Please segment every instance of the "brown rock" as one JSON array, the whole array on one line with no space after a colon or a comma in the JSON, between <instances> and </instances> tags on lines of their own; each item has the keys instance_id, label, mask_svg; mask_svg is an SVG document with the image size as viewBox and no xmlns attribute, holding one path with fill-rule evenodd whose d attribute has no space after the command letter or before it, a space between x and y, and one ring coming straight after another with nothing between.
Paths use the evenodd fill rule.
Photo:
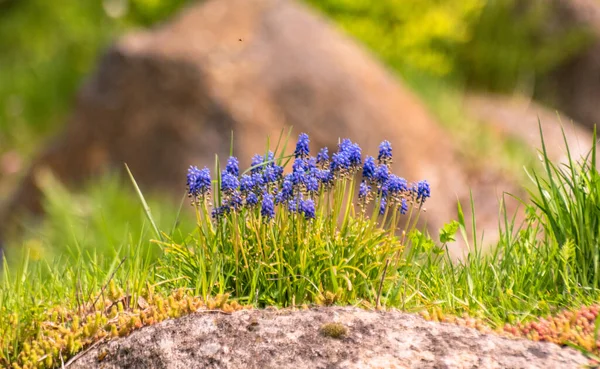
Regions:
<instances>
[{"instance_id":1,"label":"brown rock","mask_svg":"<svg viewBox=\"0 0 600 369\"><path fill-rule=\"evenodd\" d=\"M503 138L511 137L519 139L529 146L533 152L542 149L540 134L541 127L548 156L553 162L568 163L565 139L572 158L576 160L586 156L592 148L593 137L591 132L587 129L558 111L553 111L531 100L518 96L506 96L490 94L478 94L472 93L466 95L464 101L465 110L470 116L478 121L489 125Z\"/></svg>"},{"instance_id":2,"label":"brown rock","mask_svg":"<svg viewBox=\"0 0 600 369\"><path fill-rule=\"evenodd\" d=\"M294 138L302 131L311 135L313 151L325 145L334 150L339 139L347 137L361 144L365 153L376 154L379 142L385 139L392 141L395 156L394 171L411 182L427 178L432 186L432 196L425 219L433 231L456 216L456 198L468 201L469 183L448 137L427 112L422 103L375 60L351 40L337 32L325 20L291 0L212 0L191 7L170 23L152 31L130 35L120 40L108 51L79 95L73 114L64 133L36 159L0 224L24 209L39 210L40 197L35 178L40 168L49 167L67 184L75 184L108 168L122 170L123 161L129 165L143 190L166 190L179 198L184 190L185 171L190 164L212 166L215 153L224 159L229 151L231 131L234 131L234 152L246 166L253 153L264 153L267 135L274 142L282 130L293 125ZM482 192L475 188L478 200L495 202L495 197L487 188ZM489 229L495 229L497 208L493 206L493 220Z\"/></svg>"},{"instance_id":3,"label":"brown rock","mask_svg":"<svg viewBox=\"0 0 600 369\"><path fill-rule=\"evenodd\" d=\"M555 344L509 339L454 325L429 322L417 316L396 311L376 312L347 307L335 307L298 311L249 310L236 312L231 315L199 313L175 320L170 320L136 331L129 336L95 347L71 363L70 368L102 368L106 369L127 368L290 368L298 369L309 368L455 368L528 368L559 369L578 368L588 362L582 354L570 348L561 348ZM324 333L323 327L333 322L343 325L347 330L339 337L333 338Z\"/></svg>"}]
</instances>

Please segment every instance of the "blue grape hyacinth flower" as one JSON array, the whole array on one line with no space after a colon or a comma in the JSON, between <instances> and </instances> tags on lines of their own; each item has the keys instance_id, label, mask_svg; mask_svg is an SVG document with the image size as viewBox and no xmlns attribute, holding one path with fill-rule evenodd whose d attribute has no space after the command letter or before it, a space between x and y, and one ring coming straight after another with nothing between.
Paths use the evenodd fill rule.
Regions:
<instances>
[{"instance_id":1,"label":"blue grape hyacinth flower","mask_svg":"<svg viewBox=\"0 0 600 369\"><path fill-rule=\"evenodd\" d=\"M344 162L341 169L354 169L358 167L362 162L362 151L359 145L355 143L348 139L343 139L339 145L338 154L342 154L344 158Z\"/></svg>"},{"instance_id":2,"label":"blue grape hyacinth flower","mask_svg":"<svg viewBox=\"0 0 600 369\"><path fill-rule=\"evenodd\" d=\"M245 174L241 176L240 181L240 190L244 193L246 193L252 191L254 187L254 182L252 176Z\"/></svg>"},{"instance_id":3,"label":"blue grape hyacinth flower","mask_svg":"<svg viewBox=\"0 0 600 369\"><path fill-rule=\"evenodd\" d=\"M256 154L252 157L251 162L251 171L250 169L251 174L255 174L260 173L263 169L264 168L260 165L263 164L264 160L263 156L259 155L260 154Z\"/></svg>"},{"instance_id":4,"label":"blue grape hyacinth flower","mask_svg":"<svg viewBox=\"0 0 600 369\"><path fill-rule=\"evenodd\" d=\"M380 216L381 215L384 215L387 205L387 201L386 197L382 197L381 200L379 211Z\"/></svg>"},{"instance_id":5,"label":"blue grape hyacinth flower","mask_svg":"<svg viewBox=\"0 0 600 369\"><path fill-rule=\"evenodd\" d=\"M232 156L228 158L227 164L225 170L229 173L235 176L239 176L239 162L237 158L233 156Z\"/></svg>"},{"instance_id":6,"label":"blue grape hyacinth flower","mask_svg":"<svg viewBox=\"0 0 600 369\"><path fill-rule=\"evenodd\" d=\"M393 174L391 174L388 179L386 183L386 186L391 195L397 195L403 192L408 191L408 186L407 181L403 178L400 177Z\"/></svg>"},{"instance_id":7,"label":"blue grape hyacinth flower","mask_svg":"<svg viewBox=\"0 0 600 369\"><path fill-rule=\"evenodd\" d=\"M298 158L293 162L292 167L292 172L295 173L304 173L308 167L307 164L306 160L305 160L301 158Z\"/></svg>"},{"instance_id":8,"label":"blue grape hyacinth flower","mask_svg":"<svg viewBox=\"0 0 600 369\"><path fill-rule=\"evenodd\" d=\"M263 174L259 173L255 173L251 175L253 183L253 187L254 189L261 188L265 185L264 177Z\"/></svg>"},{"instance_id":9,"label":"blue grape hyacinth flower","mask_svg":"<svg viewBox=\"0 0 600 369\"><path fill-rule=\"evenodd\" d=\"M205 196L210 193L211 187L211 183L210 170L206 167L200 170L195 166L190 166L188 170L187 176L187 180L188 194L195 199Z\"/></svg>"},{"instance_id":10,"label":"blue grape hyacinth flower","mask_svg":"<svg viewBox=\"0 0 600 369\"><path fill-rule=\"evenodd\" d=\"M382 164L377 167L377 168L375 172L375 178L377 182L381 185L382 185L387 182L387 181L389 177L389 169L386 164Z\"/></svg>"},{"instance_id":11,"label":"blue grape hyacinth flower","mask_svg":"<svg viewBox=\"0 0 600 369\"><path fill-rule=\"evenodd\" d=\"M310 193L314 193L318 191L319 189L319 181L317 177L313 176L307 176L305 183L306 190Z\"/></svg>"},{"instance_id":12,"label":"blue grape hyacinth flower","mask_svg":"<svg viewBox=\"0 0 600 369\"><path fill-rule=\"evenodd\" d=\"M371 156L367 156L365 159L363 167L363 172L362 174L363 178L370 180L374 178L376 169L375 159Z\"/></svg>"},{"instance_id":13,"label":"blue grape hyacinth flower","mask_svg":"<svg viewBox=\"0 0 600 369\"><path fill-rule=\"evenodd\" d=\"M349 169L351 164L350 159L347 152L343 151L332 154L332 159L330 165L330 170L335 173L343 172Z\"/></svg>"},{"instance_id":14,"label":"blue grape hyacinth flower","mask_svg":"<svg viewBox=\"0 0 600 369\"><path fill-rule=\"evenodd\" d=\"M266 166L264 169L263 175L264 183L271 183L276 182L279 178L280 173L279 172L275 166Z\"/></svg>"},{"instance_id":15,"label":"blue grape hyacinth flower","mask_svg":"<svg viewBox=\"0 0 600 369\"><path fill-rule=\"evenodd\" d=\"M226 171L223 171L221 177L221 190L226 193L232 193L239 187L240 183L239 179L234 175Z\"/></svg>"},{"instance_id":16,"label":"blue grape hyacinth flower","mask_svg":"<svg viewBox=\"0 0 600 369\"><path fill-rule=\"evenodd\" d=\"M297 213L298 211L298 200L294 199L292 199L288 201L288 206L287 208L289 212L293 213Z\"/></svg>"},{"instance_id":17,"label":"blue grape hyacinth flower","mask_svg":"<svg viewBox=\"0 0 600 369\"><path fill-rule=\"evenodd\" d=\"M362 163L362 150L358 144L354 143L352 143L346 150L350 164L353 168L359 168Z\"/></svg>"},{"instance_id":18,"label":"blue grape hyacinth flower","mask_svg":"<svg viewBox=\"0 0 600 369\"><path fill-rule=\"evenodd\" d=\"M328 149L329 148L325 147L321 149L317 155L317 164L322 164L320 165L326 164L329 159L328 150Z\"/></svg>"},{"instance_id":19,"label":"blue grape hyacinth flower","mask_svg":"<svg viewBox=\"0 0 600 369\"><path fill-rule=\"evenodd\" d=\"M259 201L258 197L255 193L251 192L246 197L246 206L252 207L256 205Z\"/></svg>"},{"instance_id":20,"label":"blue grape hyacinth flower","mask_svg":"<svg viewBox=\"0 0 600 369\"><path fill-rule=\"evenodd\" d=\"M408 210L408 204L405 198L402 198L401 203L400 210L400 214L406 214Z\"/></svg>"},{"instance_id":21,"label":"blue grape hyacinth flower","mask_svg":"<svg viewBox=\"0 0 600 369\"><path fill-rule=\"evenodd\" d=\"M304 214L306 220L315 218L315 204L313 200L312 199L308 199L304 200L301 199L299 205L299 209L302 214Z\"/></svg>"},{"instance_id":22,"label":"blue grape hyacinth flower","mask_svg":"<svg viewBox=\"0 0 600 369\"><path fill-rule=\"evenodd\" d=\"M363 201L367 199L370 194L371 190L371 187L364 181L362 181L359 187L359 191L358 195L359 199L363 200Z\"/></svg>"},{"instance_id":23,"label":"blue grape hyacinth flower","mask_svg":"<svg viewBox=\"0 0 600 369\"><path fill-rule=\"evenodd\" d=\"M392 147L390 142L386 140L379 145L379 150L378 159L379 163L383 164L387 164L391 163L392 159Z\"/></svg>"},{"instance_id":24,"label":"blue grape hyacinth flower","mask_svg":"<svg viewBox=\"0 0 600 369\"><path fill-rule=\"evenodd\" d=\"M272 219L273 218L275 214L274 207L274 200L272 195L267 193L265 193L264 195L263 193L263 198L261 206L261 215L266 218L268 219Z\"/></svg>"},{"instance_id":25,"label":"blue grape hyacinth flower","mask_svg":"<svg viewBox=\"0 0 600 369\"><path fill-rule=\"evenodd\" d=\"M427 198L429 198L431 194L430 191L430 187L429 183L425 180L421 180L423 181L418 182L416 188L416 200L421 204L423 204Z\"/></svg>"},{"instance_id":26,"label":"blue grape hyacinth flower","mask_svg":"<svg viewBox=\"0 0 600 369\"><path fill-rule=\"evenodd\" d=\"M295 150L294 155L297 158L305 158L309 156L309 144L310 140L308 135L305 133L301 133L299 136L296 146Z\"/></svg>"},{"instance_id":27,"label":"blue grape hyacinth flower","mask_svg":"<svg viewBox=\"0 0 600 369\"><path fill-rule=\"evenodd\" d=\"M227 205L233 210L236 211L241 209L243 205L243 197L239 190L235 190L230 197L228 203L227 201Z\"/></svg>"}]
</instances>

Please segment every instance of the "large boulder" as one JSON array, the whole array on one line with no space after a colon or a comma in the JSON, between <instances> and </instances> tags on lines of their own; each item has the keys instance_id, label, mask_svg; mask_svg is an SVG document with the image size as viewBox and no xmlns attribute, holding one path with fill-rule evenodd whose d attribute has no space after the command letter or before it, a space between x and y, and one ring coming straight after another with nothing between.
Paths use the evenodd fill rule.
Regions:
<instances>
[{"instance_id":1,"label":"large boulder","mask_svg":"<svg viewBox=\"0 0 600 369\"><path fill-rule=\"evenodd\" d=\"M353 368L357 369L380 368L500 368L557 369L580 368L588 362L579 351L547 343L508 339L461 326L428 322L418 316L395 311L379 312L351 308L333 307L300 311L282 310L242 310L229 315L201 311L177 320L170 320L139 330L128 336L92 348L67 365L72 369L85 368L115 369L120 368L308 368ZM338 323L338 327L327 328L330 323Z\"/></svg>"},{"instance_id":2,"label":"large boulder","mask_svg":"<svg viewBox=\"0 0 600 369\"><path fill-rule=\"evenodd\" d=\"M40 210L40 194L36 184L36 173L47 167L67 184L76 184L109 168L122 168L124 162L129 165L143 189L165 190L179 199L183 192L185 172L189 165L212 165L216 153L222 158L228 155L232 131L234 135L234 152L246 166L254 153L264 153L268 135L273 145L282 130L293 125L294 138L301 131L311 135L313 149L325 146L335 150L339 138L347 137L361 144L365 153L375 154L380 141L388 139L394 146L394 171L411 181L430 180L433 194L424 219L433 231L456 215L456 199L467 201L469 194L468 176L448 137L417 98L368 53L311 10L291 0L212 0L192 6L171 22L156 29L129 35L119 40L106 53L95 72L84 85L65 130L33 163L30 170L0 220L2 226L23 210ZM496 228L496 185L488 185L483 189L473 188L477 200L494 203L489 229Z\"/></svg>"}]
</instances>

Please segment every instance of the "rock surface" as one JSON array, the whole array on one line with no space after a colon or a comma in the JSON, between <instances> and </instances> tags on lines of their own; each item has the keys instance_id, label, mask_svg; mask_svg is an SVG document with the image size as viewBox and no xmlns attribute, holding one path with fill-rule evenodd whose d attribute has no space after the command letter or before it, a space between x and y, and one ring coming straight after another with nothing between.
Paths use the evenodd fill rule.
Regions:
<instances>
[{"instance_id":1,"label":"rock surface","mask_svg":"<svg viewBox=\"0 0 600 369\"><path fill-rule=\"evenodd\" d=\"M500 95L471 93L466 95L464 99L465 112L478 121L491 126L500 136L518 138L534 150L541 150L541 143L539 130L541 126L548 155L552 161L566 163L568 159L565 144L565 137L572 158L576 160L586 156L592 148L593 137L592 132L572 120L560 112L554 111L526 98L517 96L509 97Z\"/></svg>"},{"instance_id":2,"label":"rock surface","mask_svg":"<svg viewBox=\"0 0 600 369\"><path fill-rule=\"evenodd\" d=\"M588 362L579 352L553 344L511 339L481 333L476 330L453 325L428 322L417 316L396 311L377 312L348 307L333 307L299 311L281 310L249 310L236 312L231 315L208 313L197 313L175 320L170 320L136 331L129 336L100 345L86 352L69 365L71 369L96 368L145 368L187 368L291 368L295 369L334 368L527 368L559 369L578 368ZM322 326L332 322L341 323L348 330L341 338L332 338L322 333Z\"/></svg>"}]
</instances>

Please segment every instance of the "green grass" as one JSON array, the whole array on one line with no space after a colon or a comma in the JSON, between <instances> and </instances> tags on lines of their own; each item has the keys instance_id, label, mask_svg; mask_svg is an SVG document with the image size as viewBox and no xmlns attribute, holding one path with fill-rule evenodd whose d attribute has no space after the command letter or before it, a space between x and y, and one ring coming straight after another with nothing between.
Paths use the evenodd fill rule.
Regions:
<instances>
[{"instance_id":1,"label":"green grass","mask_svg":"<svg viewBox=\"0 0 600 369\"><path fill-rule=\"evenodd\" d=\"M161 254L159 246L149 242L152 235L152 230L140 208L138 200L131 186L123 187L123 182L117 175L108 175L89 184L82 191L70 192L48 174L41 183L45 197L44 207L47 214L46 219L40 224L26 220L27 230L20 239L9 242L0 279L0 330L3 335L0 350L0 367L8 366L22 349L25 342L39 335L42 329L41 322L47 321L50 309L59 306L70 313L66 319L72 320L72 312L85 316L84 307L89 308L98 297L98 293L111 281L122 288L125 293L138 296L142 289L147 290L147 283L154 284L157 279L155 263ZM178 232L193 229L194 221L188 216L178 217L179 205L164 200L158 201L156 195L149 198L149 204L159 213L156 222L162 229L173 230L177 226ZM68 349L63 355L69 356Z\"/></svg>"},{"instance_id":2,"label":"green grass","mask_svg":"<svg viewBox=\"0 0 600 369\"><path fill-rule=\"evenodd\" d=\"M146 234L152 234L152 229L140 209L140 205L133 189L123 184L126 177L114 174L108 174L89 183L80 190L75 192L68 191L52 174L47 172L40 181L43 194L43 206L46 216L43 222L32 218L23 220L21 227L26 231L20 238L8 241L8 259L17 259L23 245L30 251L33 259L38 260L51 259L55 257L77 257L80 253L93 252L109 259L119 254L120 250L129 247L134 243L146 242L148 238ZM180 217L177 213L181 204L164 198L158 194L152 194L150 204L157 212L157 220L163 230L172 230L176 225L181 229L191 229L194 221L188 217ZM154 258L159 255L159 247L149 245ZM18 250L14 256L12 250Z\"/></svg>"},{"instance_id":3,"label":"green grass","mask_svg":"<svg viewBox=\"0 0 600 369\"><path fill-rule=\"evenodd\" d=\"M49 367L61 362L98 337L123 334L136 327L194 310L188 306L227 307L227 298L237 306L248 305L354 304L365 307L395 307L429 316L470 316L497 330L509 323L515 327L558 312L599 302L598 257L600 206L600 177L595 164L595 147L586 159L570 158L567 164L552 164L542 146L543 170L528 171L533 184L529 199L521 200L527 217L518 224L512 214L500 213L501 241L485 254L477 234L466 240L469 252L463 260L452 263L444 247L456 237L467 237L469 228L476 228L476 217L466 220L459 206L458 219L445 226L438 241L412 226L420 208L413 206L410 220L391 207L383 217L346 200L355 199L352 176L341 177L332 189L315 194L316 212L314 220L279 209L272 220L261 214L260 206L226 214L218 222L211 218L208 198L199 198L194 212L176 210L150 199L145 212L130 190L124 191L113 177L92 185L82 194L70 194L50 178L46 182L48 220L30 231L21 253L13 251L3 266L0 287L0 364L20 363L21 367ZM123 296L145 297L158 312L148 319L148 312L122 305ZM212 190L217 204L226 198L217 179ZM564 341L575 345L593 341L590 337ZM114 303L118 305L109 313L93 313ZM56 345L43 345L51 334ZM109 316L118 317L119 324L109 323ZM275 161L282 164L288 159L277 155ZM598 352L593 343L585 349ZM392 228L406 231L394 234ZM162 232L157 235L152 223Z\"/></svg>"},{"instance_id":4,"label":"green grass","mask_svg":"<svg viewBox=\"0 0 600 369\"><path fill-rule=\"evenodd\" d=\"M417 261L408 270L416 275L407 277L409 289L425 303L434 301L455 314L465 313L482 314L494 325L500 325L505 322L517 322L531 317L544 315L555 312L557 308L597 302L598 294L597 254L600 240L598 222L600 215L600 177L595 165L596 145L585 160L577 161L569 155L569 162L565 165L556 165L548 159L544 146L542 153L545 172L532 171L530 175L535 186L530 193L531 199L522 202L528 218L518 225L510 214L502 213L500 226L501 238L498 244L490 253L482 254L475 234L470 242L470 252L465 260L453 266L450 262L441 263L436 259L423 258L424 254L416 250L410 253L408 259L414 254ZM468 225L459 210L459 228L463 234ZM475 218L471 225L475 228Z\"/></svg>"}]
</instances>

